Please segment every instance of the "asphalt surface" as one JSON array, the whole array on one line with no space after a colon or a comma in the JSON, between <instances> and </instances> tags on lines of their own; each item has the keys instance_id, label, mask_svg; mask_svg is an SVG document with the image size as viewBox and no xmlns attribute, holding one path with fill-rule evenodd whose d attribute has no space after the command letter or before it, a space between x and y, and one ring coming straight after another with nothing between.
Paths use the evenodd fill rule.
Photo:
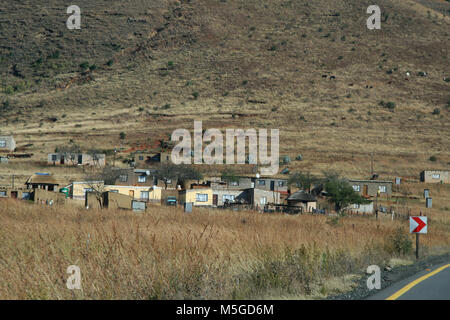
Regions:
<instances>
[{"instance_id":1,"label":"asphalt surface","mask_svg":"<svg viewBox=\"0 0 450 320\"><path fill-rule=\"evenodd\" d=\"M386 288L381 290L368 298L368 300L384 300L388 299L393 300L450 300L450 261L428 268L416 274L401 281L395 283Z\"/></svg>"},{"instance_id":2,"label":"asphalt surface","mask_svg":"<svg viewBox=\"0 0 450 320\"><path fill-rule=\"evenodd\" d=\"M333 296L328 297L329 300L366 300L387 299L400 290L414 281L433 272L441 267L450 264L450 253L435 256L429 256L421 259L410 265L406 265L389 268L386 266L381 266L381 289L368 290L367 281L369 275L364 272L354 288L350 291ZM446 300L450 300L450 266L443 270L418 283L412 288L396 298L399 300L404 299L413 299L424 300L429 299Z\"/></svg>"}]
</instances>

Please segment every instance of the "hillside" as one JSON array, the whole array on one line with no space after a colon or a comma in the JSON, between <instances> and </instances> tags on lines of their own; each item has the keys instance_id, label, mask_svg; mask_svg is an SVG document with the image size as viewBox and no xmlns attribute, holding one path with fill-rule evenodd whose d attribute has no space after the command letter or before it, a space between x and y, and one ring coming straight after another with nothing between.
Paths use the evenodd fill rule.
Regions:
<instances>
[{"instance_id":1,"label":"hillside","mask_svg":"<svg viewBox=\"0 0 450 320\"><path fill-rule=\"evenodd\" d=\"M28 150L35 154L33 161L40 161L58 145L74 142L88 148L112 149L121 146L125 149L145 145L153 145L177 128L193 129L193 120L203 120L203 128L277 128L281 129L280 154L303 155L304 160L290 165L291 170L305 170L317 173L327 169L334 169L356 177L367 177L370 172L370 153L374 153L376 171L386 178L398 175L416 178L422 168L448 168L450 161L450 83L443 80L450 77L449 56L450 2L435 0L381 0L377 2L383 13L382 30L369 31L366 26L368 1L282 1L278 0L140 1L76 1L82 12L82 30L68 30L65 25L67 17L65 4L52 0L43 5L27 0L9 3L0 10L0 132L14 134L19 145L33 144ZM33 171L34 166L21 164L1 169L4 174L18 168ZM120 131L128 136L122 144L119 138ZM438 161L428 161L433 154ZM412 74L405 80L406 71Z\"/></svg>"}]
</instances>

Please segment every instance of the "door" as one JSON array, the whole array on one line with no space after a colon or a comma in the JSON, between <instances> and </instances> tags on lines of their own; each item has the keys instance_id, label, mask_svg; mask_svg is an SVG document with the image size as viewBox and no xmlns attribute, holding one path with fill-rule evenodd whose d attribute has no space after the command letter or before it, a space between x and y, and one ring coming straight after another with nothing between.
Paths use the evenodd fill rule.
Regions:
<instances>
[{"instance_id":1,"label":"door","mask_svg":"<svg viewBox=\"0 0 450 320\"><path fill-rule=\"evenodd\" d=\"M275 181L271 181L270 184L270 191L274 191L275 189Z\"/></svg>"},{"instance_id":2,"label":"door","mask_svg":"<svg viewBox=\"0 0 450 320\"><path fill-rule=\"evenodd\" d=\"M363 188L363 195L366 196L368 195L368 185L364 185Z\"/></svg>"},{"instance_id":3,"label":"door","mask_svg":"<svg viewBox=\"0 0 450 320\"><path fill-rule=\"evenodd\" d=\"M63 154L60 159L60 164L63 165L64 165L65 161L65 157Z\"/></svg>"},{"instance_id":4,"label":"door","mask_svg":"<svg viewBox=\"0 0 450 320\"><path fill-rule=\"evenodd\" d=\"M129 190L129 196L133 198L134 198L134 190Z\"/></svg>"},{"instance_id":5,"label":"door","mask_svg":"<svg viewBox=\"0 0 450 320\"><path fill-rule=\"evenodd\" d=\"M18 197L18 192L16 191L11 191L11 198L17 199Z\"/></svg>"},{"instance_id":6,"label":"door","mask_svg":"<svg viewBox=\"0 0 450 320\"><path fill-rule=\"evenodd\" d=\"M83 156L82 155L78 155L78 164L82 164L83 162Z\"/></svg>"},{"instance_id":7,"label":"door","mask_svg":"<svg viewBox=\"0 0 450 320\"><path fill-rule=\"evenodd\" d=\"M213 205L216 206L218 205L218 195L217 194L213 194Z\"/></svg>"}]
</instances>

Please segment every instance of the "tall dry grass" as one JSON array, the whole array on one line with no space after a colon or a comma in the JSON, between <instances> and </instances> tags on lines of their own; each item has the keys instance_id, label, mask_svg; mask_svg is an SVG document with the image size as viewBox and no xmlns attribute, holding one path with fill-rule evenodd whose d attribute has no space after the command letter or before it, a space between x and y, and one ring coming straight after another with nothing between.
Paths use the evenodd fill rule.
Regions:
<instances>
[{"instance_id":1,"label":"tall dry grass","mask_svg":"<svg viewBox=\"0 0 450 320\"><path fill-rule=\"evenodd\" d=\"M187 215L177 208L155 207L144 213L116 211L89 211L73 208L46 207L4 199L0 205L0 298L5 299L191 299L262 298L277 295L288 297L313 296L317 287L323 295L330 293L325 285L327 280L350 274L359 274L372 264L382 265L395 255L386 240L399 227L408 232L404 222L384 220L376 221L371 218L344 217L335 224L327 217L306 215L296 216L272 215L201 209ZM423 237L424 254L436 253L450 248L449 227L436 225L433 233ZM73 291L66 288L68 265L77 265L81 268L82 290Z\"/></svg>"}]
</instances>

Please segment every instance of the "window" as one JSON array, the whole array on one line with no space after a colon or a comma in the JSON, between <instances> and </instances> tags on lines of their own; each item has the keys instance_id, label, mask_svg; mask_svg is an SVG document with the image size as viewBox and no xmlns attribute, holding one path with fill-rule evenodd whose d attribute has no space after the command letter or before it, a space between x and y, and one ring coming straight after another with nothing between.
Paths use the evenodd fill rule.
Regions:
<instances>
[{"instance_id":1,"label":"window","mask_svg":"<svg viewBox=\"0 0 450 320\"><path fill-rule=\"evenodd\" d=\"M260 185L264 186L265 184L265 180L258 180L258 185Z\"/></svg>"},{"instance_id":2,"label":"window","mask_svg":"<svg viewBox=\"0 0 450 320\"><path fill-rule=\"evenodd\" d=\"M285 182L283 181L278 181L278 187L282 187L285 186Z\"/></svg>"},{"instance_id":3,"label":"window","mask_svg":"<svg viewBox=\"0 0 450 320\"><path fill-rule=\"evenodd\" d=\"M128 180L128 176L126 175L121 175L120 174L119 179L121 182L126 182Z\"/></svg>"},{"instance_id":4,"label":"window","mask_svg":"<svg viewBox=\"0 0 450 320\"><path fill-rule=\"evenodd\" d=\"M199 202L207 202L208 200L208 194L196 194L196 201Z\"/></svg>"},{"instance_id":5,"label":"window","mask_svg":"<svg viewBox=\"0 0 450 320\"><path fill-rule=\"evenodd\" d=\"M360 204L354 204L353 208L354 206L354 209L359 209L360 208Z\"/></svg>"},{"instance_id":6,"label":"window","mask_svg":"<svg viewBox=\"0 0 450 320\"><path fill-rule=\"evenodd\" d=\"M239 182L237 181L231 181L230 185L233 186L238 186L239 184Z\"/></svg>"},{"instance_id":7,"label":"window","mask_svg":"<svg viewBox=\"0 0 450 320\"><path fill-rule=\"evenodd\" d=\"M86 193L91 192L94 190L91 188L84 188L84 195L86 195Z\"/></svg>"},{"instance_id":8,"label":"window","mask_svg":"<svg viewBox=\"0 0 450 320\"><path fill-rule=\"evenodd\" d=\"M0 197L7 197L7 191L0 191Z\"/></svg>"},{"instance_id":9,"label":"window","mask_svg":"<svg viewBox=\"0 0 450 320\"><path fill-rule=\"evenodd\" d=\"M172 179L167 179L166 182L167 184L171 184L172 183Z\"/></svg>"},{"instance_id":10,"label":"window","mask_svg":"<svg viewBox=\"0 0 450 320\"><path fill-rule=\"evenodd\" d=\"M235 200L235 196L233 195L223 195L223 202L226 202L227 200L231 202L233 202Z\"/></svg>"},{"instance_id":11,"label":"window","mask_svg":"<svg viewBox=\"0 0 450 320\"><path fill-rule=\"evenodd\" d=\"M267 202L267 197L261 197L260 199L260 203L261 205L265 205Z\"/></svg>"},{"instance_id":12,"label":"window","mask_svg":"<svg viewBox=\"0 0 450 320\"><path fill-rule=\"evenodd\" d=\"M52 155L52 161L57 161L57 155Z\"/></svg>"},{"instance_id":13,"label":"window","mask_svg":"<svg viewBox=\"0 0 450 320\"><path fill-rule=\"evenodd\" d=\"M353 185L353 187L354 191L359 192L360 192L360 185Z\"/></svg>"},{"instance_id":14,"label":"window","mask_svg":"<svg viewBox=\"0 0 450 320\"><path fill-rule=\"evenodd\" d=\"M28 192L23 192L22 195L22 200L30 200L30 193Z\"/></svg>"},{"instance_id":15,"label":"window","mask_svg":"<svg viewBox=\"0 0 450 320\"><path fill-rule=\"evenodd\" d=\"M379 192L382 193L386 193L386 186L379 186Z\"/></svg>"},{"instance_id":16,"label":"window","mask_svg":"<svg viewBox=\"0 0 450 320\"><path fill-rule=\"evenodd\" d=\"M147 191L141 191L141 199L146 200L150 199L149 198L149 192Z\"/></svg>"},{"instance_id":17,"label":"window","mask_svg":"<svg viewBox=\"0 0 450 320\"><path fill-rule=\"evenodd\" d=\"M6 148L6 141L4 140L0 140L0 148Z\"/></svg>"},{"instance_id":18,"label":"window","mask_svg":"<svg viewBox=\"0 0 450 320\"><path fill-rule=\"evenodd\" d=\"M432 178L435 179L440 179L440 174L432 174Z\"/></svg>"},{"instance_id":19,"label":"window","mask_svg":"<svg viewBox=\"0 0 450 320\"><path fill-rule=\"evenodd\" d=\"M146 181L146 176L139 176L138 178L138 182L141 183L145 183Z\"/></svg>"},{"instance_id":20,"label":"window","mask_svg":"<svg viewBox=\"0 0 450 320\"><path fill-rule=\"evenodd\" d=\"M118 193L119 191L115 189L109 191L113 193Z\"/></svg>"},{"instance_id":21,"label":"window","mask_svg":"<svg viewBox=\"0 0 450 320\"><path fill-rule=\"evenodd\" d=\"M137 157L139 158L139 161L143 161L144 159L144 157L142 156Z\"/></svg>"}]
</instances>

